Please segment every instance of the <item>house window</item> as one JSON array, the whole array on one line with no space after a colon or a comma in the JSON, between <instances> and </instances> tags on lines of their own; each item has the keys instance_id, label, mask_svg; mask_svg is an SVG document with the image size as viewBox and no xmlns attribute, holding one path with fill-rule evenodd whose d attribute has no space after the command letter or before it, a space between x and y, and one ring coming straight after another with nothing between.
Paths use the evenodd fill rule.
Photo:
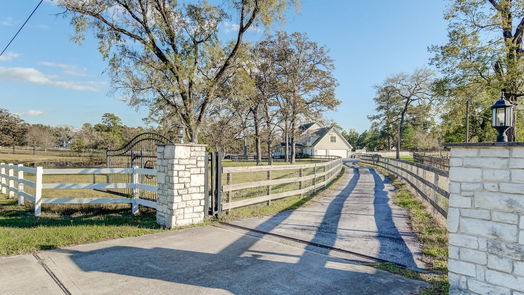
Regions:
<instances>
[{"instance_id":1,"label":"house window","mask_svg":"<svg viewBox=\"0 0 524 295\"><path fill-rule=\"evenodd\" d=\"M330 138L330 142L335 143L336 141L336 136L331 136Z\"/></svg>"}]
</instances>

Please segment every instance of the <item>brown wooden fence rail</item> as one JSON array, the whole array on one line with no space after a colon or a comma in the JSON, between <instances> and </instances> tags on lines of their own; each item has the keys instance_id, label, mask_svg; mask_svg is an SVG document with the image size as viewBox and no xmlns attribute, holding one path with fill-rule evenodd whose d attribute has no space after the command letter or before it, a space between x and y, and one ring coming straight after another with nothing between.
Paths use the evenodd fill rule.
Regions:
<instances>
[{"instance_id":1,"label":"brown wooden fence rail","mask_svg":"<svg viewBox=\"0 0 524 295\"><path fill-rule=\"evenodd\" d=\"M412 190L429 203L433 207L434 211L438 212L442 217L446 218L449 205L449 193L448 188L449 178L449 171L440 169L428 165L389 158L385 158L378 155L363 155L359 157L362 163L375 165L382 168L399 177L410 186Z\"/></svg>"},{"instance_id":2,"label":"brown wooden fence rail","mask_svg":"<svg viewBox=\"0 0 524 295\"><path fill-rule=\"evenodd\" d=\"M302 196L311 191L324 187L334 179L339 173L342 168L342 159L336 159L331 161L311 164L295 165L249 166L251 167L223 167L223 174L225 180L221 190L224 194L222 208L226 210L265 202L269 203L273 200L298 195Z\"/></svg>"},{"instance_id":3,"label":"brown wooden fence rail","mask_svg":"<svg viewBox=\"0 0 524 295\"><path fill-rule=\"evenodd\" d=\"M448 171L449 169L449 158L431 156L429 155L425 155L417 153L414 153L413 156L414 161L418 163L431 166L439 169Z\"/></svg>"}]
</instances>

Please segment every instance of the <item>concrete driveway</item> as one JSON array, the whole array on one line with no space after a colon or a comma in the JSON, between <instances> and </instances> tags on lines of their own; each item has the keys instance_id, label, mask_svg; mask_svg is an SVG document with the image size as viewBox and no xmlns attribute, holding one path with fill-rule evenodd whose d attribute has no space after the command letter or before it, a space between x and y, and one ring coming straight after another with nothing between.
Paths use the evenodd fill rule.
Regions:
<instances>
[{"instance_id":1,"label":"concrete driveway","mask_svg":"<svg viewBox=\"0 0 524 295\"><path fill-rule=\"evenodd\" d=\"M345 250L369 256L396 263L415 270L425 267L417 238L411 231L408 221L408 211L392 203L392 194L395 189L386 178L371 168L358 166L353 161L345 162L346 173L340 181L320 199L309 205L295 210L282 212L273 216L260 218L254 218L232 222L236 225L261 231L312 242L312 244L325 246L327 250L319 250L327 254L331 248ZM317 250L318 247L310 247Z\"/></svg>"},{"instance_id":2,"label":"concrete driveway","mask_svg":"<svg viewBox=\"0 0 524 295\"><path fill-rule=\"evenodd\" d=\"M113 240L41 252L34 255L23 255L0 258L0 294L230 294L416 294L427 284L386 272L339 257L326 247L316 247L309 244L224 226L206 226L137 237ZM354 221L343 221L351 210L345 208L349 199L337 196L356 192L366 172L361 171L357 181L354 170L346 175L340 193L335 189L331 201L324 199L317 203L296 211L286 212L265 219L244 221L243 225L253 224L258 228L270 230L288 230L284 233L294 234L289 229L292 224L301 232L307 233L300 237L331 245L344 246L346 242L332 236L332 231L351 237L360 232L367 239L361 240L371 248L382 243L371 237L381 232L368 233L373 230L372 224L362 232L362 227L356 227ZM324 218L308 223L298 223L307 210L315 212L312 216L321 215L319 209L324 207L332 226L322 226ZM366 208L375 206L363 197L358 203ZM380 256L383 251L381 245L376 253ZM337 218L342 226L335 228ZM315 226L322 234L316 234ZM359 216L368 218L368 213Z\"/></svg>"}]
</instances>

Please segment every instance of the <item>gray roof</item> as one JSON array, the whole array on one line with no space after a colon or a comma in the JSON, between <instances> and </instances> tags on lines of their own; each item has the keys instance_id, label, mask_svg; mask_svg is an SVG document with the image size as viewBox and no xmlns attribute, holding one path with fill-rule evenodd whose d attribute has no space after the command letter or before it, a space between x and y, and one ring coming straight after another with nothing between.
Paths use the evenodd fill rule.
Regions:
<instances>
[{"instance_id":1,"label":"gray roof","mask_svg":"<svg viewBox=\"0 0 524 295\"><path fill-rule=\"evenodd\" d=\"M307 123L299 126L299 130L302 131L306 130L315 124L317 122L309 122L311 123Z\"/></svg>"}]
</instances>

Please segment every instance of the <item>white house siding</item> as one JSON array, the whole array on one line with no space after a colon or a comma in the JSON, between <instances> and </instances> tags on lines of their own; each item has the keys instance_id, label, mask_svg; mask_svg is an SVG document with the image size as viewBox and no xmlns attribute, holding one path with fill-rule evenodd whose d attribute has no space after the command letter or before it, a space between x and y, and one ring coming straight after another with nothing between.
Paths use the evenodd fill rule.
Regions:
<instances>
[{"instance_id":1,"label":"white house siding","mask_svg":"<svg viewBox=\"0 0 524 295\"><path fill-rule=\"evenodd\" d=\"M321 150L315 149L314 155L320 156L324 156L327 155L326 150Z\"/></svg>"},{"instance_id":2,"label":"white house siding","mask_svg":"<svg viewBox=\"0 0 524 295\"><path fill-rule=\"evenodd\" d=\"M342 138L334 131L331 131L323 137L315 146L315 155L328 155L339 156L344 158L348 157L350 152L350 148L346 145ZM330 141L331 136L335 136L337 141L333 143Z\"/></svg>"},{"instance_id":3,"label":"white house siding","mask_svg":"<svg viewBox=\"0 0 524 295\"><path fill-rule=\"evenodd\" d=\"M327 151L329 156L338 156L342 158L348 158L348 150L329 150Z\"/></svg>"}]
</instances>

